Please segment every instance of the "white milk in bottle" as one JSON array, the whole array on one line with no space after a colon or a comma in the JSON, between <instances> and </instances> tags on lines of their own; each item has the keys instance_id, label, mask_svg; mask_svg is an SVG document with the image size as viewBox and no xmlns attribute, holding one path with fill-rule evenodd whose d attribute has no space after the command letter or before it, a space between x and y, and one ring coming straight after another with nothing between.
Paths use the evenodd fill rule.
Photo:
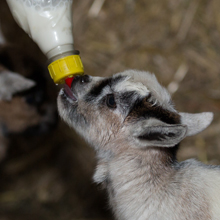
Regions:
<instances>
[{"instance_id":1,"label":"white milk in bottle","mask_svg":"<svg viewBox=\"0 0 220 220\"><path fill-rule=\"evenodd\" d=\"M75 74L83 74L83 68L79 54L74 51L73 44L74 42L72 32L72 0L7 0L8 4L13 15L18 24L22 27L24 31L28 33L31 38L37 43L39 47L42 51L52 62L48 67L51 75L55 83L61 83L65 78Z\"/></svg>"}]
</instances>

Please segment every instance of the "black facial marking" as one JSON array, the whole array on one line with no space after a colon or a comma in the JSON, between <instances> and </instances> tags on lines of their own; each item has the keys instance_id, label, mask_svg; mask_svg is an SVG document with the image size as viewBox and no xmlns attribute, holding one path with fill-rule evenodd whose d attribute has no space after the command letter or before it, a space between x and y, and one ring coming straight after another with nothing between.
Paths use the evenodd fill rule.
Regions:
<instances>
[{"instance_id":1,"label":"black facial marking","mask_svg":"<svg viewBox=\"0 0 220 220\"><path fill-rule=\"evenodd\" d=\"M155 118L160 120L168 124L179 124L180 122L180 118L179 114L164 109L160 106L153 106L151 102L148 102L149 97L148 97L144 99L140 101L140 100L135 103L127 118L127 120L142 119Z\"/></svg>"},{"instance_id":2,"label":"black facial marking","mask_svg":"<svg viewBox=\"0 0 220 220\"><path fill-rule=\"evenodd\" d=\"M121 94L120 95L120 99L123 101L121 102L125 102L130 103L134 96L138 94L134 91L127 91L129 92L125 92Z\"/></svg>"},{"instance_id":3,"label":"black facial marking","mask_svg":"<svg viewBox=\"0 0 220 220\"><path fill-rule=\"evenodd\" d=\"M126 76L116 76L118 77L111 78L110 86L115 85L119 82L126 78Z\"/></svg>"},{"instance_id":4,"label":"black facial marking","mask_svg":"<svg viewBox=\"0 0 220 220\"><path fill-rule=\"evenodd\" d=\"M150 118L156 118L166 123L171 124L180 124L180 117L178 113L168 111L157 105L153 106L152 100L152 96L149 96L144 99L136 101L132 109L128 115L126 119L126 121L132 121L136 122L138 120L144 120ZM176 158L176 153L178 149L179 145L179 144L175 146L170 148L155 148L159 151L163 152L164 157L170 159L175 162ZM139 138L151 140L161 140L164 138L162 134L156 133L149 133L139 137ZM170 133L170 137L174 136L172 135L174 134Z\"/></svg>"},{"instance_id":5,"label":"black facial marking","mask_svg":"<svg viewBox=\"0 0 220 220\"><path fill-rule=\"evenodd\" d=\"M126 77L123 76L118 76L114 78L108 78L101 81L98 85L94 86L88 94L86 98L87 101L92 100L100 95L104 88L108 86L111 87L113 86L111 85L115 85L120 81Z\"/></svg>"},{"instance_id":6,"label":"black facial marking","mask_svg":"<svg viewBox=\"0 0 220 220\"><path fill-rule=\"evenodd\" d=\"M104 80L93 88L88 95L94 97L95 97L99 96L104 88L110 84L111 80L111 79L108 78Z\"/></svg>"},{"instance_id":7,"label":"black facial marking","mask_svg":"<svg viewBox=\"0 0 220 220\"><path fill-rule=\"evenodd\" d=\"M138 97L138 93L137 93L134 91L129 91L127 92L122 93L118 94L117 95L117 102L120 106L124 113L126 116L129 112L129 109L132 109L133 105L134 105L135 101Z\"/></svg>"}]
</instances>

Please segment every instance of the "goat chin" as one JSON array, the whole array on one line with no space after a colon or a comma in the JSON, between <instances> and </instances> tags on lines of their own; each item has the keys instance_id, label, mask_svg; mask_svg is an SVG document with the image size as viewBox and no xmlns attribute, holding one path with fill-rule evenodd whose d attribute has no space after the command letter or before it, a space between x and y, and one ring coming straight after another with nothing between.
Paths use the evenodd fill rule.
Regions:
<instances>
[{"instance_id":1,"label":"goat chin","mask_svg":"<svg viewBox=\"0 0 220 220\"><path fill-rule=\"evenodd\" d=\"M120 220L178 220L192 219L197 220L220 219L220 170L218 166L207 166L193 159L182 162L177 162L176 155L179 144L185 137L197 134L205 129L212 122L213 114L209 112L196 114L182 113L177 112L167 90L159 84L155 76L149 72L129 70L108 78L85 76L78 77L72 82L71 90L77 101L72 102L65 91L60 92L58 100L58 107L61 117L91 144L97 153L98 163L93 179L96 183L101 184L106 188L109 194L109 201L116 218Z\"/></svg>"}]
</instances>

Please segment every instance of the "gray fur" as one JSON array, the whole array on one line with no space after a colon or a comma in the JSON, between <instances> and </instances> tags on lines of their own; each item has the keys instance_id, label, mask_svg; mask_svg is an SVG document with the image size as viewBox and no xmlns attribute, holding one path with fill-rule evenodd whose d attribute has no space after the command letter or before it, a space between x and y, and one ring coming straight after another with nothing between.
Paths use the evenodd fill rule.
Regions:
<instances>
[{"instance_id":1,"label":"gray fur","mask_svg":"<svg viewBox=\"0 0 220 220\"><path fill-rule=\"evenodd\" d=\"M131 140L135 141L134 146L138 147L142 147L144 148L153 146L162 147L171 147L176 145L186 136L187 130L187 126L185 125L171 125L167 124L155 119L148 119L150 120L146 120L135 123L135 125L131 126L130 134ZM152 135L156 132L156 133L159 133L164 136L158 140L148 140L145 138L140 138L141 136L148 135Z\"/></svg>"},{"instance_id":2,"label":"gray fur","mask_svg":"<svg viewBox=\"0 0 220 220\"><path fill-rule=\"evenodd\" d=\"M181 122L182 124L186 124L188 127L187 136L191 136L196 134L200 132L210 125L210 124L213 119L213 114L209 112L202 113L196 114L183 113L181 112L180 114L181 118Z\"/></svg>"},{"instance_id":3,"label":"gray fur","mask_svg":"<svg viewBox=\"0 0 220 220\"><path fill-rule=\"evenodd\" d=\"M98 91L106 78L96 77L91 77L89 82L83 83L80 77L75 80L71 89L77 100L73 101L64 90L61 90L58 100L58 107L61 117L93 146L97 154L98 164L93 178L96 183L100 183L107 189L109 196L109 201L116 219L121 220L220 220L220 171L219 167L203 165L195 160L189 160L179 163L176 159L177 146L184 137L195 134L205 129L211 122L213 117L212 113L193 114L179 113L174 109L170 96L164 87L160 85L154 75L143 71L128 70L122 73L117 74L108 80L109 84L104 83L103 91ZM109 94L114 94L116 107L108 104L107 98ZM121 77L122 80L115 80Z\"/></svg>"}]
</instances>

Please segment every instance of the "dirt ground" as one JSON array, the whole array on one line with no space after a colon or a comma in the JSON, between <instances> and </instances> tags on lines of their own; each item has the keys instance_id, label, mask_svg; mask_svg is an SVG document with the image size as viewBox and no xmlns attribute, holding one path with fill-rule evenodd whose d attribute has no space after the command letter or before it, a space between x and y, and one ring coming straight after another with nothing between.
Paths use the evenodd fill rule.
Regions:
<instances>
[{"instance_id":1,"label":"dirt ground","mask_svg":"<svg viewBox=\"0 0 220 220\"><path fill-rule=\"evenodd\" d=\"M175 104L178 111L195 113L205 111L214 111L214 119L210 127L198 135L188 138L182 142L178 157L180 161L189 158L196 158L208 164L220 164L220 12L220 0L120 0L105 0L100 10L92 10L93 0L74 0L73 12L75 48L80 50L86 74L102 76L107 76L130 68L149 71L155 73L160 82L170 90ZM106 194L96 185L92 181L92 175L96 163L93 150L72 130L59 119L57 126L49 132L37 136L17 135L10 137L10 144L5 160L0 163L0 220L45 220L49 219L76 220L102 220L113 219L109 210ZM3 32L9 44L17 45L46 66L46 59L37 47L17 25L13 20L6 5L5 0L0 1L0 16ZM48 91L52 100L55 104L57 94L59 90L51 81L48 73Z\"/></svg>"}]
</instances>

